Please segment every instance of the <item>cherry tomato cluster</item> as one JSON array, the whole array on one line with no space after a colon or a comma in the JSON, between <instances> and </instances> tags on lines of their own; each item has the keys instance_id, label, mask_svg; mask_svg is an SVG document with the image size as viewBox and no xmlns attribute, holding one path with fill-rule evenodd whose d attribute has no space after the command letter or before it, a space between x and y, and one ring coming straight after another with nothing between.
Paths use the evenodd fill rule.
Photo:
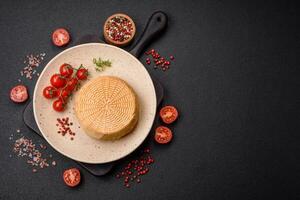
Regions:
<instances>
[{"instance_id":1,"label":"cherry tomato cluster","mask_svg":"<svg viewBox=\"0 0 300 200\"><path fill-rule=\"evenodd\" d=\"M64 110L68 100L74 90L78 88L79 82L79 81L86 80L88 76L88 70L81 65L78 69L73 68L70 64L65 63L60 66L59 71L61 73L54 74L50 79L51 86L48 86L44 88L43 92L43 96L48 99L58 98L53 102L53 109L56 111L60 112Z\"/></svg>"},{"instance_id":2,"label":"cherry tomato cluster","mask_svg":"<svg viewBox=\"0 0 300 200\"><path fill-rule=\"evenodd\" d=\"M156 128L154 138L156 142L160 144L164 144L168 143L172 140L173 136L173 134L171 130L168 127L164 126L160 126ZM160 110L160 114L159 112L161 118L164 123L169 124L173 123L178 117L178 113L177 109L173 106L165 106Z\"/></svg>"}]
</instances>

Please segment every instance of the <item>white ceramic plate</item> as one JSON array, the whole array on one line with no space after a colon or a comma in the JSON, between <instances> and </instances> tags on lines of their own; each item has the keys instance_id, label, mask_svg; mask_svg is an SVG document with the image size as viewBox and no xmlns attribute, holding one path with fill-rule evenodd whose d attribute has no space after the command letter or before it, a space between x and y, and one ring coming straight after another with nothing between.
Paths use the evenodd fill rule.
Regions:
<instances>
[{"instance_id":1,"label":"white ceramic plate","mask_svg":"<svg viewBox=\"0 0 300 200\"><path fill-rule=\"evenodd\" d=\"M66 50L57 55L48 63L38 79L34 92L33 102L34 116L41 133L51 146L64 155L70 158L81 162L98 164L105 163L117 160L133 152L146 138L152 126L155 117L156 109L156 96L153 83L148 73L140 61L129 53L117 47L105 44L95 43L90 43L73 47ZM59 73L59 66L64 63L68 63L77 68L81 64L88 68L89 72L89 80L99 76L110 75L119 77L131 85L137 94L140 106L140 112L138 124L134 131L121 139L116 141L106 141L96 140L86 135L83 129L79 128L79 124L74 113L74 108L73 99L70 100L65 111L60 113L53 110L52 106L53 100L45 99L42 95L43 89L50 84L50 77L55 73ZM74 140L70 140L70 135L63 136L57 133L58 129L57 125L57 118L62 118L68 116L73 123L72 130L76 133ZM92 61L93 58L99 58L104 59L109 59L112 63L112 67L108 68L102 72L97 72ZM89 81L87 79L83 84Z\"/></svg>"}]
</instances>

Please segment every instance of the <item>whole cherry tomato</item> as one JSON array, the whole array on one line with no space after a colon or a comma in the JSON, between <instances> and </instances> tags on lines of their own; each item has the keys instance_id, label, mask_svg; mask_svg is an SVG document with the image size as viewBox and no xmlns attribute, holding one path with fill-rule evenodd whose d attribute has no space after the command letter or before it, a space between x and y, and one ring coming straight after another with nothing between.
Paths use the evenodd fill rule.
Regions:
<instances>
[{"instance_id":1,"label":"whole cherry tomato","mask_svg":"<svg viewBox=\"0 0 300 200\"><path fill-rule=\"evenodd\" d=\"M55 74L51 77L50 81L53 87L54 86L56 88L61 88L65 86L66 84L66 79L62 76L59 74Z\"/></svg>"},{"instance_id":2,"label":"whole cherry tomato","mask_svg":"<svg viewBox=\"0 0 300 200\"><path fill-rule=\"evenodd\" d=\"M86 68L82 67L80 67L77 71L76 75L79 80L83 80L87 79L88 74L88 70Z\"/></svg>"},{"instance_id":3,"label":"whole cherry tomato","mask_svg":"<svg viewBox=\"0 0 300 200\"><path fill-rule=\"evenodd\" d=\"M66 88L65 88L61 90L60 96L65 103L71 94L71 91L70 91Z\"/></svg>"},{"instance_id":4,"label":"whole cherry tomato","mask_svg":"<svg viewBox=\"0 0 300 200\"><path fill-rule=\"evenodd\" d=\"M48 99L50 99L58 96L59 92L55 87L51 86L48 86L44 88L43 93L44 97Z\"/></svg>"},{"instance_id":5,"label":"whole cherry tomato","mask_svg":"<svg viewBox=\"0 0 300 200\"><path fill-rule=\"evenodd\" d=\"M72 92L77 86L78 84L78 79L74 77L69 79L68 79L66 84L66 88L70 91Z\"/></svg>"},{"instance_id":6,"label":"whole cherry tomato","mask_svg":"<svg viewBox=\"0 0 300 200\"><path fill-rule=\"evenodd\" d=\"M66 63L65 63L61 65L59 71L60 69L60 74L64 77L68 78L71 77L73 73L73 69L71 65Z\"/></svg>"},{"instance_id":7,"label":"whole cherry tomato","mask_svg":"<svg viewBox=\"0 0 300 200\"><path fill-rule=\"evenodd\" d=\"M60 98L56 100L53 102L53 109L56 111L60 112L64 110L65 106L65 104L62 98Z\"/></svg>"}]
</instances>

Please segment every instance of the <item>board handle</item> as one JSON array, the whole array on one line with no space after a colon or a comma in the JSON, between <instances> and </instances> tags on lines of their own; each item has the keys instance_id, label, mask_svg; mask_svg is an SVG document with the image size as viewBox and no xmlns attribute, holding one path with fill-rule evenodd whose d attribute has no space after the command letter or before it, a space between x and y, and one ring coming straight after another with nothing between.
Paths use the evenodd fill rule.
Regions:
<instances>
[{"instance_id":1,"label":"board handle","mask_svg":"<svg viewBox=\"0 0 300 200\"><path fill-rule=\"evenodd\" d=\"M134 46L130 51L131 54L138 58L144 49L150 42L150 41L154 39L158 36L164 31L167 26L168 22L168 19L167 14L161 11L157 11L152 14L148 21L143 33L142 33L140 37Z\"/></svg>"}]
</instances>

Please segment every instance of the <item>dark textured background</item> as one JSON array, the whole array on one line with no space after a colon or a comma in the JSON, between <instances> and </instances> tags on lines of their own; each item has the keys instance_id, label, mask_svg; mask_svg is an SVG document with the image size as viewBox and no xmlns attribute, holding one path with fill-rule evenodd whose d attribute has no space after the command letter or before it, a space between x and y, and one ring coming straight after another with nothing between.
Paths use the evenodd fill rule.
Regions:
<instances>
[{"instance_id":1,"label":"dark textured background","mask_svg":"<svg viewBox=\"0 0 300 200\"><path fill-rule=\"evenodd\" d=\"M299 7L291 1L251 1L247 2L210 1L42 1L0 1L0 52L1 58L0 93L0 199L166 199L276 199L300 199L299 151L299 72L300 41L299 20ZM71 189L64 186L61 175L65 168L77 166L74 162L60 155L49 147L46 154L52 153L58 165L33 174L23 159L8 156L12 153L12 143L8 138L19 127L22 133L37 142L40 138L25 127L22 121L22 111L26 105L16 105L10 101L8 95L10 88L16 85L24 56L30 53L46 52L46 62L62 50L51 45L50 40L51 31L58 27L67 27L75 40L85 34L102 34L102 25L107 16L117 12L125 12L135 20L139 35L144 27L147 19L155 10L165 10L169 16L169 26L166 33L149 47L159 50L165 57L173 53L175 60L172 69L165 73L147 67L151 74L155 74L165 87L167 96L163 104L175 104L180 111L180 119L172 128L176 137L170 145L162 146L154 144L151 133L147 142L152 148L155 162L149 174L142 179L142 184L126 189L114 176L118 167L110 174L101 178L97 178L82 170L84 180L80 187ZM23 79L23 83L28 86L32 95L36 79L31 82ZM73 41L69 46L75 45Z\"/></svg>"}]
</instances>

